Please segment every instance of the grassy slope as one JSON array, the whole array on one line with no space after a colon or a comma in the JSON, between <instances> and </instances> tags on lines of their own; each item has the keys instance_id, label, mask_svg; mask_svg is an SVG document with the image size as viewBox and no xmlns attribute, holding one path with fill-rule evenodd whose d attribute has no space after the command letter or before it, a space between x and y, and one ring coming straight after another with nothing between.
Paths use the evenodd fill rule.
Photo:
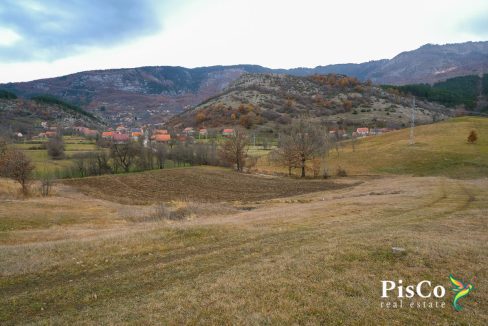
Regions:
<instances>
[{"instance_id":1,"label":"grassy slope","mask_svg":"<svg viewBox=\"0 0 488 326\"><path fill-rule=\"evenodd\" d=\"M344 153L331 159L331 164L341 165L352 172L376 173L381 172L400 174L409 174L418 176L431 175L440 175L458 178L472 178L488 175L488 118L459 118L436 124L420 126L415 129L415 145L409 145L409 129L406 129L375 137L370 137L359 142L357 152L352 152L352 146L348 146ZM467 136L472 129L477 131L479 139L476 144L467 144Z\"/></svg>"},{"instance_id":2,"label":"grassy slope","mask_svg":"<svg viewBox=\"0 0 488 326\"><path fill-rule=\"evenodd\" d=\"M403 174L419 176L437 175L458 178L472 178L488 176L488 118L470 117L462 117L434 124L419 126L415 128L415 145L409 145L410 129L404 129L382 135L363 138L357 141L354 153L350 142L345 142L338 152L332 148L326 160L329 172L334 175L339 166L345 169L349 175L378 174ZM478 135L478 140L476 144L467 144L468 133L474 129ZM259 167L264 170L278 170L285 173L285 169L269 166L266 160L261 160Z\"/></svg>"}]
</instances>

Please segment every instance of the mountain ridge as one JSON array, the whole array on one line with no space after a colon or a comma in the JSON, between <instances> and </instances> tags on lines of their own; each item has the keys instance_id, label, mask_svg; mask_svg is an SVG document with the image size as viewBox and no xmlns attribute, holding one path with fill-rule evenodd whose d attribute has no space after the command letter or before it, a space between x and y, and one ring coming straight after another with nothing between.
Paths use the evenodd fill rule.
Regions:
<instances>
[{"instance_id":1,"label":"mountain ridge","mask_svg":"<svg viewBox=\"0 0 488 326\"><path fill-rule=\"evenodd\" d=\"M27 82L0 84L0 89L6 89L24 97L46 94L52 95L96 113L115 123L127 121L147 121L162 122L179 112L194 106L222 92L230 83L246 73L269 73L302 76L335 73L355 77L363 81L370 80L377 84L385 84L400 85L414 83L432 83L452 77L467 75L488 70L488 41L440 45L426 44L415 50L402 52L391 59L374 60L362 63L351 63L322 66L311 68L272 69L257 65L214 66L191 68L168 66L152 66L86 71L59 77L43 79Z\"/></svg>"}]
</instances>

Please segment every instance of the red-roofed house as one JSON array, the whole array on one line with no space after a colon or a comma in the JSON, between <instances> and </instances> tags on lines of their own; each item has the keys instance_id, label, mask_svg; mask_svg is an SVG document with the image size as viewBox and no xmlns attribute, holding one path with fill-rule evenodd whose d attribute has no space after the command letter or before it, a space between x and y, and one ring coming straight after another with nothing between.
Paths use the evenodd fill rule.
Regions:
<instances>
[{"instance_id":1,"label":"red-roofed house","mask_svg":"<svg viewBox=\"0 0 488 326\"><path fill-rule=\"evenodd\" d=\"M154 141L159 142L167 142L171 140L171 138L170 134L157 134L152 137Z\"/></svg>"},{"instance_id":2,"label":"red-roofed house","mask_svg":"<svg viewBox=\"0 0 488 326\"><path fill-rule=\"evenodd\" d=\"M234 129L224 129L222 133L223 136L232 136L234 133Z\"/></svg>"},{"instance_id":3,"label":"red-roofed house","mask_svg":"<svg viewBox=\"0 0 488 326\"><path fill-rule=\"evenodd\" d=\"M110 139L112 138L114 133L111 131L107 131L102 133L102 138L106 139Z\"/></svg>"},{"instance_id":4,"label":"red-roofed house","mask_svg":"<svg viewBox=\"0 0 488 326\"><path fill-rule=\"evenodd\" d=\"M47 138L53 138L57 136L57 132L55 131L46 131L45 134Z\"/></svg>"},{"instance_id":5,"label":"red-roofed house","mask_svg":"<svg viewBox=\"0 0 488 326\"><path fill-rule=\"evenodd\" d=\"M183 131L183 133L189 136L193 135L194 133L194 129L191 127L186 127Z\"/></svg>"},{"instance_id":6,"label":"red-roofed house","mask_svg":"<svg viewBox=\"0 0 488 326\"><path fill-rule=\"evenodd\" d=\"M142 135L142 132L132 132L131 135L132 138L136 140L140 138L139 137L143 136Z\"/></svg>"},{"instance_id":7,"label":"red-roofed house","mask_svg":"<svg viewBox=\"0 0 488 326\"><path fill-rule=\"evenodd\" d=\"M153 133L154 135L161 134L168 134L168 130L162 129L156 129Z\"/></svg>"},{"instance_id":8,"label":"red-roofed house","mask_svg":"<svg viewBox=\"0 0 488 326\"><path fill-rule=\"evenodd\" d=\"M357 128L356 133L361 136L365 136L369 134L369 128Z\"/></svg>"},{"instance_id":9,"label":"red-roofed house","mask_svg":"<svg viewBox=\"0 0 488 326\"><path fill-rule=\"evenodd\" d=\"M84 136L89 137L96 137L98 135L98 131L97 130L93 130L88 128L84 128L82 132Z\"/></svg>"}]
</instances>

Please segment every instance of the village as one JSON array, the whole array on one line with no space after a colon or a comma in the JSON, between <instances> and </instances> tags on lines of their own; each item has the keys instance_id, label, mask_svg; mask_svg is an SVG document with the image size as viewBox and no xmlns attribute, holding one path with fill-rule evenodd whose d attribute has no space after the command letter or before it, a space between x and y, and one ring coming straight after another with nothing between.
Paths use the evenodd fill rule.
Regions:
<instances>
[{"instance_id":1,"label":"village","mask_svg":"<svg viewBox=\"0 0 488 326\"><path fill-rule=\"evenodd\" d=\"M131 127L121 124L114 128L109 128L101 131L84 126L66 127L59 127L55 125L49 126L47 122L42 122L41 125L44 130L36 135L32 136L32 140L39 140L53 138L60 136L66 133L72 133L90 139L101 139L117 143L127 143L131 141L142 141L145 146L152 142L159 143L183 142L198 140L231 137L234 133L234 128L215 128L211 129L203 128L185 127L181 129L166 129L160 125L146 125L142 127ZM346 129L332 128L327 128L329 136L334 137L340 140L354 139L356 138L384 134L396 130L392 128L377 128L359 127L348 131ZM13 136L19 141L26 140L26 136L17 131Z\"/></svg>"}]
</instances>

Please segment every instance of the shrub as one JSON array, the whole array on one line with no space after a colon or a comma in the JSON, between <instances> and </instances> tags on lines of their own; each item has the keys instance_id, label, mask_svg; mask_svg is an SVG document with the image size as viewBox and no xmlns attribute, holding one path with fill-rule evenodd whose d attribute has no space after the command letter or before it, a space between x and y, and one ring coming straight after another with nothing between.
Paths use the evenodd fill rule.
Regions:
<instances>
[{"instance_id":1,"label":"shrub","mask_svg":"<svg viewBox=\"0 0 488 326\"><path fill-rule=\"evenodd\" d=\"M50 157L54 160L58 160L63 159L65 158L64 147L64 141L59 137L55 138L53 138L48 141L46 145L46 147L49 157Z\"/></svg>"},{"instance_id":2,"label":"shrub","mask_svg":"<svg viewBox=\"0 0 488 326\"><path fill-rule=\"evenodd\" d=\"M171 216L171 212L166 206L164 203L159 203L161 204L156 205L154 212L151 217L152 217L153 220L158 220L169 219Z\"/></svg>"},{"instance_id":3,"label":"shrub","mask_svg":"<svg viewBox=\"0 0 488 326\"><path fill-rule=\"evenodd\" d=\"M346 177L347 175L347 174L346 170L340 167L337 170L337 176L342 177Z\"/></svg>"},{"instance_id":4,"label":"shrub","mask_svg":"<svg viewBox=\"0 0 488 326\"><path fill-rule=\"evenodd\" d=\"M472 144L476 142L478 138L476 131L472 130L468 136L467 140L468 142L468 143Z\"/></svg>"}]
</instances>

